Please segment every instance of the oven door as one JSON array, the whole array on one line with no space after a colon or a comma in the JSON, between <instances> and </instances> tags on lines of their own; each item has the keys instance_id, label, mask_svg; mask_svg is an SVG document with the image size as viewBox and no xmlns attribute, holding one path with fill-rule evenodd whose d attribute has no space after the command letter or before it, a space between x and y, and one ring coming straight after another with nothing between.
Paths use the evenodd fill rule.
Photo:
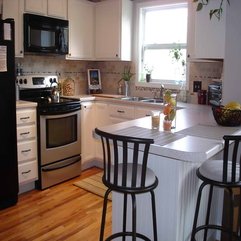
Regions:
<instances>
[{"instance_id":1,"label":"oven door","mask_svg":"<svg viewBox=\"0 0 241 241\"><path fill-rule=\"evenodd\" d=\"M40 158L40 165L42 166L68 158L78 155L80 155L81 151L80 114L80 110L74 111L69 113L52 115L40 115L39 128L39 132L40 138L39 142Z\"/></svg>"}]
</instances>

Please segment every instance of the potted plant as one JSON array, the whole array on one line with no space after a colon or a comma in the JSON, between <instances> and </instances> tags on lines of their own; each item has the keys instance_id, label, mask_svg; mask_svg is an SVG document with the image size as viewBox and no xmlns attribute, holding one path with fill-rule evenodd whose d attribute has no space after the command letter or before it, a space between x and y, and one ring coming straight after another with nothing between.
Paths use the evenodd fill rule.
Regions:
<instances>
[{"instance_id":1,"label":"potted plant","mask_svg":"<svg viewBox=\"0 0 241 241\"><path fill-rule=\"evenodd\" d=\"M153 66L148 66L146 63L144 66L144 69L146 73L146 82L150 82L151 78L151 75L153 70Z\"/></svg>"},{"instance_id":2,"label":"potted plant","mask_svg":"<svg viewBox=\"0 0 241 241\"><path fill-rule=\"evenodd\" d=\"M124 81L125 89L125 96L128 96L129 94L129 83L131 79L134 75L135 74L131 72L131 67L129 66L125 66L124 69L123 73L121 74L121 78L118 82L119 89L121 89L121 81ZM120 92L119 90L118 92Z\"/></svg>"}]
</instances>

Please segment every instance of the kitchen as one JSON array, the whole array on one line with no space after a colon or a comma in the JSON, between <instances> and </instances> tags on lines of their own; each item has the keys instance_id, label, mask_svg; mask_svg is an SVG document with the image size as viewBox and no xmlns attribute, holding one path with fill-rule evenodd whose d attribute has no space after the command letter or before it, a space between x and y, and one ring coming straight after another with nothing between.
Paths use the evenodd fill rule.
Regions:
<instances>
[{"instance_id":1,"label":"kitchen","mask_svg":"<svg viewBox=\"0 0 241 241\"><path fill-rule=\"evenodd\" d=\"M72 60L67 60L63 57L26 55L20 51L16 59L16 63L20 63L23 67L23 71L25 74L38 73L42 73L44 69L44 73L56 73L59 75L59 79L63 81L68 77L70 77L75 80L75 95L85 95L88 89L87 82L87 69L91 69L96 68L101 70L102 84L103 92L107 94L117 94L117 83L124 68L127 64L131 66L134 72L135 68L134 63L127 61L92 61L90 56L85 56L79 57L80 60L75 60L75 56L68 56L68 58ZM234 27L230 28L226 27L226 34L225 39L226 43L225 60L229 58L228 62L224 61L224 67L222 62L200 62L190 62L190 65L193 67L190 71L189 93L188 98L189 102L197 103L197 93L192 91L193 89L193 81L200 80L201 75L204 81L202 88L207 89L208 81L205 83L208 76L210 79L220 78L223 70L223 98L225 102L234 99L240 102L239 85L241 85L237 81L237 76L240 76L239 69L236 65L239 61L240 57L235 53L238 53L239 44L232 43L235 41L239 42L240 34L238 31L230 34L228 31L233 31ZM151 88L140 86L136 86L132 81L131 86L131 95L136 96L152 96L152 86ZM232 19L228 19L232 16L239 16L232 11L237 11L238 7L230 7L239 3L234 2L227 10L230 11L230 15L227 14L226 25L231 24ZM20 9L24 7L19 0L19 4L14 5L11 11L15 8ZM90 18L90 14L84 19ZM231 26L235 26L233 21ZM237 35L237 38L231 37ZM91 165L91 164L86 164L86 166ZM21 20L20 23L22 25Z\"/></svg>"}]
</instances>

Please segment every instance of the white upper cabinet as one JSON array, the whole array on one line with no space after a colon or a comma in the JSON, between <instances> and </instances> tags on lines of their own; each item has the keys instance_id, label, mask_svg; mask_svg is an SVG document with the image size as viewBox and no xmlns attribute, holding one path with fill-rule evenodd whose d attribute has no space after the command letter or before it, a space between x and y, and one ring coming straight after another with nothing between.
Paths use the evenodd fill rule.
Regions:
<instances>
[{"instance_id":1,"label":"white upper cabinet","mask_svg":"<svg viewBox=\"0 0 241 241\"><path fill-rule=\"evenodd\" d=\"M25 12L27 12L35 14L45 15L58 18L67 19L67 0L25 0Z\"/></svg>"},{"instance_id":2,"label":"white upper cabinet","mask_svg":"<svg viewBox=\"0 0 241 241\"><path fill-rule=\"evenodd\" d=\"M92 3L85 0L68 0L68 8L69 30L69 53L66 59L94 59L94 33L95 5Z\"/></svg>"},{"instance_id":3,"label":"white upper cabinet","mask_svg":"<svg viewBox=\"0 0 241 241\"><path fill-rule=\"evenodd\" d=\"M96 30L95 55L96 59L107 60L131 60L131 41L132 19L132 2L129 0L104 0L106 1L96 3L96 15L95 22Z\"/></svg>"},{"instance_id":4,"label":"white upper cabinet","mask_svg":"<svg viewBox=\"0 0 241 241\"><path fill-rule=\"evenodd\" d=\"M220 59L224 59L225 45L225 38L226 16L226 10L227 4L225 0L223 3L223 13L219 21L214 15L210 21L209 13L210 9L214 9L219 8L220 1L214 0L210 0L208 5L204 6L202 10L194 13L195 19L195 30L194 53L194 58L201 58Z\"/></svg>"},{"instance_id":5,"label":"white upper cabinet","mask_svg":"<svg viewBox=\"0 0 241 241\"><path fill-rule=\"evenodd\" d=\"M37 14L46 15L47 13L47 0L37 0L39 1L33 0L25 0L25 12L35 13Z\"/></svg>"},{"instance_id":6,"label":"white upper cabinet","mask_svg":"<svg viewBox=\"0 0 241 241\"><path fill-rule=\"evenodd\" d=\"M47 3L47 15L51 17L53 17L67 19L67 0L48 0Z\"/></svg>"},{"instance_id":7,"label":"white upper cabinet","mask_svg":"<svg viewBox=\"0 0 241 241\"><path fill-rule=\"evenodd\" d=\"M3 0L3 19L9 18L13 18L15 22L15 57L22 57L24 56L23 45L23 18L24 0Z\"/></svg>"}]
</instances>

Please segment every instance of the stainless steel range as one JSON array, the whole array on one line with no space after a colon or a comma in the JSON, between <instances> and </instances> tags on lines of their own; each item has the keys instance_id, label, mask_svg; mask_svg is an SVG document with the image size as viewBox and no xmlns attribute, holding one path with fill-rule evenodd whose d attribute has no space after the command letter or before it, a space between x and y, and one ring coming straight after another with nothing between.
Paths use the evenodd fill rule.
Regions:
<instances>
[{"instance_id":1,"label":"stainless steel range","mask_svg":"<svg viewBox=\"0 0 241 241\"><path fill-rule=\"evenodd\" d=\"M39 174L39 179L36 183L37 188L44 189L74 177L80 175L81 171L81 150L80 113L81 105L79 100L69 98L59 97L53 94L58 83L58 79L57 76L36 75L30 75L26 76L17 76L17 82L19 86L19 96L21 100L33 101L38 103L37 107L38 139L38 152Z\"/></svg>"}]
</instances>

